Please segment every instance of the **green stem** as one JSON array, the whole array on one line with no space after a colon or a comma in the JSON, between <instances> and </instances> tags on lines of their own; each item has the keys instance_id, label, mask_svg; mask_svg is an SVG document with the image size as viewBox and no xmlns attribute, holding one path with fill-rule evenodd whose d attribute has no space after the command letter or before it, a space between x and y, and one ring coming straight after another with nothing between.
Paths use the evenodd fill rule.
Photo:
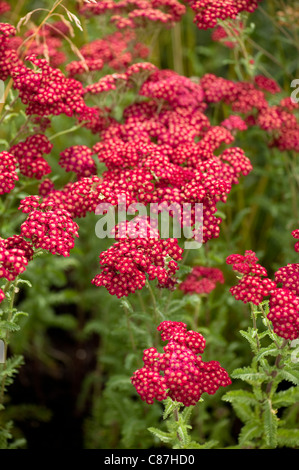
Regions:
<instances>
[{"instance_id":1,"label":"green stem","mask_svg":"<svg viewBox=\"0 0 299 470\"><path fill-rule=\"evenodd\" d=\"M278 370L282 368L283 366L284 365L280 366L279 365L282 358L282 354L278 354L276 358L275 363L276 371L275 369L272 373L273 380L267 384L266 390L266 394L270 397L271 395L273 384L273 382L278 373ZM288 342L288 340L284 339L282 345L278 348L281 350L285 347Z\"/></svg>"},{"instance_id":2,"label":"green stem","mask_svg":"<svg viewBox=\"0 0 299 470\"><path fill-rule=\"evenodd\" d=\"M51 141L58 137L62 135L68 134L77 130L81 128L84 124L85 123L82 123L69 129L66 129L55 134L50 137L49 138L50 142Z\"/></svg>"},{"instance_id":3,"label":"green stem","mask_svg":"<svg viewBox=\"0 0 299 470\"><path fill-rule=\"evenodd\" d=\"M173 411L175 421L178 422L179 420L179 414L177 406ZM181 444L182 440L182 439L178 432L176 434L178 439Z\"/></svg>"},{"instance_id":4,"label":"green stem","mask_svg":"<svg viewBox=\"0 0 299 470\"><path fill-rule=\"evenodd\" d=\"M6 321L9 322L11 321L13 313L13 308L16 291L17 279L15 281L6 283L5 290L5 292L8 292L11 287L11 295L9 303L8 311ZM0 404L3 405L6 379L5 373L2 378L1 385L0 400ZM6 361L8 347L9 337L9 330L6 330L5 338L4 343L4 357ZM2 368L2 372L4 372L6 368L6 363L5 361Z\"/></svg>"},{"instance_id":5,"label":"green stem","mask_svg":"<svg viewBox=\"0 0 299 470\"><path fill-rule=\"evenodd\" d=\"M131 343L132 348L135 353L136 351L136 344L134 338L134 337L131 326L131 321L129 315L128 309L127 309L125 305L124 308L126 316L128 330Z\"/></svg>"},{"instance_id":6,"label":"green stem","mask_svg":"<svg viewBox=\"0 0 299 470\"><path fill-rule=\"evenodd\" d=\"M258 334L257 324L256 321L256 317L253 304L251 302L250 304L252 317L253 323L253 327L256 333L257 350L259 351L260 349L260 344Z\"/></svg>"}]
</instances>

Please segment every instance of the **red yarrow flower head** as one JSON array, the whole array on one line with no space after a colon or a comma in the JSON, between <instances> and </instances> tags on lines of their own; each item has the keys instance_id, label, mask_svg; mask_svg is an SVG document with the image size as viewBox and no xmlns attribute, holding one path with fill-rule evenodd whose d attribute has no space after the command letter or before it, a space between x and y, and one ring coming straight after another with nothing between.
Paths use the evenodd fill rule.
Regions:
<instances>
[{"instance_id":1,"label":"red yarrow flower head","mask_svg":"<svg viewBox=\"0 0 299 470\"><path fill-rule=\"evenodd\" d=\"M216 288L217 282L223 283L224 281L223 273L217 268L208 267L200 266L195 266L190 273L183 282L179 286L181 290L185 293L209 294L213 290Z\"/></svg>"},{"instance_id":2,"label":"red yarrow flower head","mask_svg":"<svg viewBox=\"0 0 299 470\"><path fill-rule=\"evenodd\" d=\"M35 55L31 55L25 58L34 65L36 70L30 69L24 66L21 70L17 69L12 72L14 82L14 86L19 92L20 99L27 106L26 111L26 115L33 115L44 116L65 114L69 116L82 112L86 106L83 99L83 87L81 83L74 79L65 77L59 69L52 68L48 63L46 59L38 59Z\"/></svg>"},{"instance_id":3,"label":"red yarrow flower head","mask_svg":"<svg viewBox=\"0 0 299 470\"><path fill-rule=\"evenodd\" d=\"M204 393L213 394L218 390L220 386L227 386L232 383L225 369L221 367L217 361L212 361L205 363L198 354L203 352L205 347L205 340L200 333L193 331L187 331L187 325L181 322L164 321L156 328L161 332L162 340L169 342L164 348L164 353L160 353L153 347L145 350L143 356L144 366L135 372L131 378L132 383L142 400L149 404L153 404L155 398L160 401L169 397L173 400L181 403L186 406L191 406L196 404Z\"/></svg>"},{"instance_id":4,"label":"red yarrow flower head","mask_svg":"<svg viewBox=\"0 0 299 470\"><path fill-rule=\"evenodd\" d=\"M179 246L176 239L161 239L157 231L152 234L152 229L150 226L151 236L148 236L148 227L144 227L144 220L140 221L141 225L141 229L136 232L135 219L133 229L131 223L125 222L128 228L125 232L122 227L116 226L114 231L117 242L112 245L109 249L101 253L100 257L101 273L96 275L92 282L97 286L103 286L108 290L111 295L115 295L119 298L130 294L144 287L147 279L152 280L158 279L158 287L162 287L172 289L176 283L175 274L178 268L177 261L181 260L183 251Z\"/></svg>"},{"instance_id":5,"label":"red yarrow flower head","mask_svg":"<svg viewBox=\"0 0 299 470\"><path fill-rule=\"evenodd\" d=\"M93 152L87 146L83 145L75 145L64 150L60 155L59 165L63 168L68 172L72 171L76 173L78 179L96 174L96 166L94 161L92 158Z\"/></svg>"},{"instance_id":6,"label":"red yarrow flower head","mask_svg":"<svg viewBox=\"0 0 299 470\"><path fill-rule=\"evenodd\" d=\"M5 151L0 153L0 195L5 194L3 193L8 193L13 190L15 186L15 182L19 179L16 171L17 165L17 161L15 157L10 153Z\"/></svg>"},{"instance_id":7,"label":"red yarrow flower head","mask_svg":"<svg viewBox=\"0 0 299 470\"><path fill-rule=\"evenodd\" d=\"M272 291L276 288L276 283L267 277L267 273L266 269L257 263L258 259L255 253L247 249L245 256L237 254L230 255L226 260L227 264L232 264L234 270L243 275L238 284L229 289L231 293L237 300L241 300L245 303L251 302L257 305L263 301L264 297L269 296Z\"/></svg>"},{"instance_id":8,"label":"red yarrow flower head","mask_svg":"<svg viewBox=\"0 0 299 470\"><path fill-rule=\"evenodd\" d=\"M0 15L1 15L11 10L11 6L5 1L0 0Z\"/></svg>"},{"instance_id":9,"label":"red yarrow flower head","mask_svg":"<svg viewBox=\"0 0 299 470\"><path fill-rule=\"evenodd\" d=\"M292 234L293 238L298 239L299 239L299 229L297 229L293 231ZM299 252L299 242L298 240L295 244L294 248L296 252Z\"/></svg>"},{"instance_id":10,"label":"red yarrow flower head","mask_svg":"<svg viewBox=\"0 0 299 470\"><path fill-rule=\"evenodd\" d=\"M299 338L299 297L294 294L291 290L283 288L276 288L271 294L269 305L269 310L268 319L272 322L274 331L276 334L285 339L293 340Z\"/></svg>"},{"instance_id":11,"label":"red yarrow flower head","mask_svg":"<svg viewBox=\"0 0 299 470\"><path fill-rule=\"evenodd\" d=\"M24 212L29 214L27 218L21 226L21 233L23 237L30 239L35 248L39 248L50 251L53 254L58 254L64 256L69 256L71 250L74 246L74 240L78 235L78 225L72 219L70 215L66 210L57 208L54 206L47 205L47 203L39 202L39 196L30 196L21 201L20 209Z\"/></svg>"},{"instance_id":12,"label":"red yarrow flower head","mask_svg":"<svg viewBox=\"0 0 299 470\"><path fill-rule=\"evenodd\" d=\"M26 140L15 145L10 148L10 153L15 156L18 162L20 171L23 175L32 178L40 179L52 171L50 166L47 161L43 158L43 154L49 154L54 146L44 134L36 134L28 137Z\"/></svg>"},{"instance_id":13,"label":"red yarrow flower head","mask_svg":"<svg viewBox=\"0 0 299 470\"><path fill-rule=\"evenodd\" d=\"M20 236L15 235L15 236L4 239L0 238L0 278L4 278L10 281L14 281L18 275L24 272L29 261L32 259L33 251L31 244L27 242Z\"/></svg>"},{"instance_id":14,"label":"red yarrow flower head","mask_svg":"<svg viewBox=\"0 0 299 470\"><path fill-rule=\"evenodd\" d=\"M242 274L252 274L266 276L267 272L265 268L259 264L257 264L258 259L255 253L250 250L246 250L245 255L233 254L227 257L226 262L228 264L232 264L233 270L238 272Z\"/></svg>"},{"instance_id":15,"label":"red yarrow flower head","mask_svg":"<svg viewBox=\"0 0 299 470\"><path fill-rule=\"evenodd\" d=\"M283 288L292 291L295 295L299 296L299 263L295 264L289 264L286 266L279 268L277 272L276 270L275 276L275 280L277 284L281 283Z\"/></svg>"}]
</instances>

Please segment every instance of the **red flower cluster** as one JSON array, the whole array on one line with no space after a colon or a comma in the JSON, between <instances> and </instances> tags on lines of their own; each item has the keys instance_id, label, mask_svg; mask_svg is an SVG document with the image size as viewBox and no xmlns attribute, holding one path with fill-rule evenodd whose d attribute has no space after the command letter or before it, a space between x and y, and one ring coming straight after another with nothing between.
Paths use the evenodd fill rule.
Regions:
<instances>
[{"instance_id":1,"label":"red flower cluster","mask_svg":"<svg viewBox=\"0 0 299 470\"><path fill-rule=\"evenodd\" d=\"M288 265L280 268L275 274L275 280L277 284L281 284L283 287L275 289L270 298L268 319L272 321L274 330L278 335L286 339L295 339L299 337L299 264L288 264Z\"/></svg>"},{"instance_id":2,"label":"red flower cluster","mask_svg":"<svg viewBox=\"0 0 299 470\"><path fill-rule=\"evenodd\" d=\"M67 171L67 172L72 171L76 173L78 179L96 174L96 166L94 161L92 158L93 153L87 146L83 145L77 145L68 148L63 151L60 155L59 165Z\"/></svg>"},{"instance_id":3,"label":"red flower cluster","mask_svg":"<svg viewBox=\"0 0 299 470\"><path fill-rule=\"evenodd\" d=\"M295 239L299 239L299 229L296 229L298 230L294 230L292 233L292 235ZM295 243L295 251L298 252L299 252L299 241Z\"/></svg>"},{"instance_id":4,"label":"red flower cluster","mask_svg":"<svg viewBox=\"0 0 299 470\"><path fill-rule=\"evenodd\" d=\"M50 192L55 190L55 188L54 184L50 179L46 178L40 183L39 188L39 192L38 190L39 195L44 197L48 195Z\"/></svg>"},{"instance_id":5,"label":"red flower cluster","mask_svg":"<svg viewBox=\"0 0 299 470\"><path fill-rule=\"evenodd\" d=\"M242 300L245 303L251 302L257 305L276 288L276 283L268 278L266 269L257 263L258 259L255 253L247 249L245 256L236 254L231 255L226 259L227 264L232 264L234 270L243 275L238 284L230 289L231 294L238 300Z\"/></svg>"},{"instance_id":6,"label":"red flower cluster","mask_svg":"<svg viewBox=\"0 0 299 470\"><path fill-rule=\"evenodd\" d=\"M40 28L34 28L24 32L25 42L23 37L17 36L11 39L8 44L8 49L13 50L17 55L21 56L24 49L26 53L30 55L32 54L46 59L52 67L57 67L66 60L66 55L60 50L62 46L62 37L68 34L69 30L66 24L62 22L58 22L54 23L49 23Z\"/></svg>"},{"instance_id":7,"label":"red flower cluster","mask_svg":"<svg viewBox=\"0 0 299 470\"><path fill-rule=\"evenodd\" d=\"M10 148L10 153L16 157L19 167L21 173L26 177L40 179L51 172L51 168L47 161L43 158L43 154L49 154L53 147L53 145L44 134L36 134L31 136L30 136L23 142L17 144Z\"/></svg>"},{"instance_id":8,"label":"red flower cluster","mask_svg":"<svg viewBox=\"0 0 299 470\"><path fill-rule=\"evenodd\" d=\"M6 239L0 238L0 278L4 278L8 281L14 281L18 275L24 272L26 268L29 261L32 260L34 250L31 244L27 242L19 235L15 235ZM0 288L0 303L4 300L5 296L4 292Z\"/></svg>"},{"instance_id":9,"label":"red flower cluster","mask_svg":"<svg viewBox=\"0 0 299 470\"><path fill-rule=\"evenodd\" d=\"M72 218L76 218L85 217L88 212L95 212L97 205L103 200L102 185L102 180L96 176L83 178L73 183L68 183L62 190L55 190L53 186L49 182L45 183L47 193L44 199L44 203L50 206L52 205L65 210L70 214ZM117 197L115 197L115 201L111 200L115 205L117 202Z\"/></svg>"},{"instance_id":10,"label":"red flower cluster","mask_svg":"<svg viewBox=\"0 0 299 470\"><path fill-rule=\"evenodd\" d=\"M105 13L112 15L110 20L120 29L126 28L131 29L145 27L152 22L163 24L171 27L180 20L185 11L185 6L176 0L122 0L117 2L113 0L102 0L96 3L84 3L80 9L80 13L87 16L98 15Z\"/></svg>"},{"instance_id":11,"label":"red flower cluster","mask_svg":"<svg viewBox=\"0 0 299 470\"><path fill-rule=\"evenodd\" d=\"M217 20L236 19L237 15L242 11L253 12L257 8L259 0L186 0L189 5L196 14L194 20L199 29L203 29L214 28L217 24Z\"/></svg>"},{"instance_id":12,"label":"red flower cluster","mask_svg":"<svg viewBox=\"0 0 299 470\"><path fill-rule=\"evenodd\" d=\"M0 278L5 278L9 281L13 281L20 274L25 271L27 265L29 260L32 259L33 251L31 245L19 236L15 236L7 239L0 239Z\"/></svg>"},{"instance_id":13,"label":"red flower cluster","mask_svg":"<svg viewBox=\"0 0 299 470\"><path fill-rule=\"evenodd\" d=\"M257 264L258 259L253 251L246 251L245 256L239 255L232 255L227 258L227 263L233 265L233 269L244 275L237 285L229 290L234 295L237 300L241 300L245 303L252 302L257 305L267 296L270 296L268 319L272 322L274 332L283 338L292 340L299 337L299 264L289 264L285 267L281 267L275 274L275 282L267 278L263 279L260 277L268 275L265 268ZM280 283L283 287L277 287Z\"/></svg>"},{"instance_id":14,"label":"red flower cluster","mask_svg":"<svg viewBox=\"0 0 299 470\"><path fill-rule=\"evenodd\" d=\"M246 123L240 116L236 115L232 115L227 118L221 122L221 125L233 133L237 130L242 131L244 131L248 129L248 127Z\"/></svg>"},{"instance_id":15,"label":"red flower cluster","mask_svg":"<svg viewBox=\"0 0 299 470\"><path fill-rule=\"evenodd\" d=\"M0 15L1 15L11 10L11 6L6 2L1 0L0 3Z\"/></svg>"},{"instance_id":16,"label":"red flower cluster","mask_svg":"<svg viewBox=\"0 0 299 470\"><path fill-rule=\"evenodd\" d=\"M35 70L23 66L14 68L11 72L14 82L14 86L19 92L19 96L23 103L27 105L26 112L29 116L35 114L40 116L57 115L64 113L68 116L72 116L83 111L86 106L83 99L83 88L80 82L70 78L66 78L60 70L52 68L45 59L38 59L33 54L25 59L31 62L35 66Z\"/></svg>"},{"instance_id":17,"label":"red flower cluster","mask_svg":"<svg viewBox=\"0 0 299 470\"><path fill-rule=\"evenodd\" d=\"M69 256L71 250L74 246L74 237L78 237L78 225L72 220L70 215L67 211L50 206L45 203L39 203L39 196L29 196L21 201L20 209L25 213L29 214L27 218L21 225L21 233L24 238L30 239L34 247L50 251L53 254L58 254L64 256Z\"/></svg>"},{"instance_id":18,"label":"red flower cluster","mask_svg":"<svg viewBox=\"0 0 299 470\"><path fill-rule=\"evenodd\" d=\"M23 273L27 266L28 262L32 260L34 250L31 244L25 241L21 235L15 235L6 239L0 238L0 278L4 278L8 281L14 281L18 275ZM5 294L0 288L0 303L4 300Z\"/></svg>"},{"instance_id":19,"label":"red flower cluster","mask_svg":"<svg viewBox=\"0 0 299 470\"><path fill-rule=\"evenodd\" d=\"M295 295L299 296L299 264L287 264L289 265L279 268L277 272L276 270L275 276L275 280L277 284L281 283L283 288L292 291Z\"/></svg>"},{"instance_id":20,"label":"red flower cluster","mask_svg":"<svg viewBox=\"0 0 299 470\"><path fill-rule=\"evenodd\" d=\"M280 86L272 79L259 75L255 76L254 83L242 82L234 82L221 77L217 77L212 74L206 74L201 78L200 83L205 93L205 100L209 103L213 103L222 101L231 106L233 111L244 114L243 120L247 126L258 126L269 134L269 146L276 147L281 151L290 150L299 151L299 124L293 110L298 109L298 103L293 103L289 97L281 100L278 105L268 105L267 93L275 94L280 92ZM243 125L240 121L240 125L235 126L238 129L243 130ZM224 126L230 129L230 126ZM222 125L226 125L223 121Z\"/></svg>"},{"instance_id":21,"label":"red flower cluster","mask_svg":"<svg viewBox=\"0 0 299 470\"><path fill-rule=\"evenodd\" d=\"M191 272L186 278L180 285L179 288L185 293L208 294L215 289L217 282L224 283L224 279L222 271L217 268L208 267L200 266L193 267Z\"/></svg>"},{"instance_id":22,"label":"red flower cluster","mask_svg":"<svg viewBox=\"0 0 299 470\"><path fill-rule=\"evenodd\" d=\"M269 305L269 310L268 319L272 321L274 332L283 338L292 340L299 337L299 296L296 296L290 289L278 288L271 294Z\"/></svg>"},{"instance_id":23,"label":"red flower cluster","mask_svg":"<svg viewBox=\"0 0 299 470\"><path fill-rule=\"evenodd\" d=\"M240 34L240 30L242 30L243 26L242 22L238 21L237 21L233 23L235 24L229 23L228 24L228 25L232 31L232 32L228 41L228 34L225 28L221 26L217 26L212 33L211 37L213 41L219 42L223 44L225 46L232 49L238 44L237 39L233 36L239 36Z\"/></svg>"},{"instance_id":24,"label":"red flower cluster","mask_svg":"<svg viewBox=\"0 0 299 470\"><path fill-rule=\"evenodd\" d=\"M101 132L101 141L93 147L99 159L107 165L108 171L103 174L102 192L115 194L121 192L126 194L128 202L184 204L189 203L193 204L189 227L194 226L195 222L194 208L196 203L203 203L203 242L219 235L220 218L214 216L217 202L221 201L225 202L232 185L238 183L240 175L248 175L252 168L249 160L240 148L230 148L215 156L214 152L223 144L230 144L234 138L228 130L220 126L212 127L203 111L206 107L203 90L200 85L169 70L157 72L151 64L135 64L128 69L127 75L136 77L133 73L142 74L146 73L150 74L141 87L140 94L147 97L147 101L132 104L124 110L124 123L113 121ZM96 90L101 81L114 87L120 75L105 76L98 84L89 86L87 91Z\"/></svg>"},{"instance_id":25,"label":"red flower cluster","mask_svg":"<svg viewBox=\"0 0 299 470\"><path fill-rule=\"evenodd\" d=\"M139 81L144 82L150 74L157 70L157 67L150 63L146 62L140 62L142 63L137 63L130 66L126 69L126 72L122 73L103 76L99 81L86 87L85 90L85 94L99 94L113 90L121 89L122 91L131 89L133 82L137 82Z\"/></svg>"},{"instance_id":26,"label":"red flower cluster","mask_svg":"<svg viewBox=\"0 0 299 470\"><path fill-rule=\"evenodd\" d=\"M17 163L16 158L10 153L5 151L0 153L0 195L7 193L13 190L15 186L15 182L18 178L16 171Z\"/></svg>"},{"instance_id":27,"label":"red flower cluster","mask_svg":"<svg viewBox=\"0 0 299 470\"><path fill-rule=\"evenodd\" d=\"M11 71L16 67L21 67L21 63L17 56L16 52L8 49L8 45L10 40L10 36L14 36L16 33L15 27L9 24L5 23L0 23L0 80L4 81L11 75Z\"/></svg>"},{"instance_id":28,"label":"red flower cluster","mask_svg":"<svg viewBox=\"0 0 299 470\"><path fill-rule=\"evenodd\" d=\"M89 71L100 71L106 63L109 67L118 71L125 71L128 66L135 60L139 58L144 59L148 56L149 52L148 47L138 41L135 32L129 29L125 31L117 31L100 39L92 41L82 47L79 51L85 60L73 61L66 66L66 70L70 76L81 75Z\"/></svg>"},{"instance_id":29,"label":"red flower cluster","mask_svg":"<svg viewBox=\"0 0 299 470\"><path fill-rule=\"evenodd\" d=\"M149 404L153 404L155 398L160 401L169 397L173 400L182 403L186 406L191 406L196 404L204 393L213 394L218 390L220 386L224 387L230 385L231 381L225 369L220 366L219 362L214 361L204 362L198 354L203 353L205 346L205 340L200 333L192 331L187 331L186 324L180 322L164 321L157 328L161 333L162 340L169 342L164 348L164 353L160 353L153 347L145 350L143 355L144 367L134 372L131 381L142 400Z\"/></svg>"},{"instance_id":30,"label":"red flower cluster","mask_svg":"<svg viewBox=\"0 0 299 470\"><path fill-rule=\"evenodd\" d=\"M134 225L130 222L126 222L125 227L125 231L123 226L117 226L115 237L120 240L115 243L107 250L101 253L100 257L101 273L96 275L92 282L97 286L103 286L108 290L111 295L115 295L119 298L128 295L145 286L147 275L149 280L157 279L158 283L158 287L172 288L176 282L174 275L178 268L176 261L181 260L183 250L179 247L176 239L161 239L157 231L152 228L147 220L140 218L138 222L134 219Z\"/></svg>"}]
</instances>

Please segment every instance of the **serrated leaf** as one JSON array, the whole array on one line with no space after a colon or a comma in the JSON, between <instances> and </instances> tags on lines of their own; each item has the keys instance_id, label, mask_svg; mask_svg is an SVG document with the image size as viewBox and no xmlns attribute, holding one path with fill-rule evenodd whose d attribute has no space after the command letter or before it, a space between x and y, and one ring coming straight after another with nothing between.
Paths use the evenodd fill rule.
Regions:
<instances>
[{"instance_id":1,"label":"serrated leaf","mask_svg":"<svg viewBox=\"0 0 299 470\"><path fill-rule=\"evenodd\" d=\"M21 284L25 284L29 287L31 288L32 286L31 282L29 280L23 279L18 279L17 281L17 285Z\"/></svg>"},{"instance_id":2,"label":"serrated leaf","mask_svg":"<svg viewBox=\"0 0 299 470\"><path fill-rule=\"evenodd\" d=\"M277 439L279 448L280 447L285 447L283 446L290 447L299 447L299 430L297 429L278 429L277 434Z\"/></svg>"},{"instance_id":3,"label":"serrated leaf","mask_svg":"<svg viewBox=\"0 0 299 470\"><path fill-rule=\"evenodd\" d=\"M17 324L11 321L2 320L4 321L0 321L0 330L3 329L12 332L18 331L20 330L20 326Z\"/></svg>"},{"instance_id":4,"label":"serrated leaf","mask_svg":"<svg viewBox=\"0 0 299 470\"><path fill-rule=\"evenodd\" d=\"M177 404L169 397L164 401L165 410L164 408L163 419L164 420L166 420L173 411L177 408Z\"/></svg>"},{"instance_id":5,"label":"serrated leaf","mask_svg":"<svg viewBox=\"0 0 299 470\"><path fill-rule=\"evenodd\" d=\"M240 334L248 341L251 347L254 351L257 349L256 335L256 331L252 329L249 329L249 331L240 330Z\"/></svg>"},{"instance_id":6,"label":"serrated leaf","mask_svg":"<svg viewBox=\"0 0 299 470\"><path fill-rule=\"evenodd\" d=\"M184 449L189 444L190 440L190 438L188 434L188 428L191 428L191 426L186 426L184 422L177 427L177 433L182 446L183 446ZM180 421L182 421L181 419Z\"/></svg>"},{"instance_id":7,"label":"serrated leaf","mask_svg":"<svg viewBox=\"0 0 299 470\"><path fill-rule=\"evenodd\" d=\"M253 417L253 412L252 408L248 403L244 402L239 402L235 401L231 403L231 404L235 412L238 417L242 422L246 423L251 421Z\"/></svg>"},{"instance_id":8,"label":"serrated leaf","mask_svg":"<svg viewBox=\"0 0 299 470\"><path fill-rule=\"evenodd\" d=\"M185 448L190 449L210 449L214 448L218 445L218 441L214 440L210 440L202 444L200 444L194 441L189 442L188 446ZM175 446L174 448L176 448Z\"/></svg>"},{"instance_id":9,"label":"serrated leaf","mask_svg":"<svg viewBox=\"0 0 299 470\"><path fill-rule=\"evenodd\" d=\"M259 361L263 358L267 356L271 356L275 357L279 354L279 350L275 347L276 348L272 348L268 347L269 348L261 348L257 354L256 355L256 360Z\"/></svg>"},{"instance_id":10,"label":"serrated leaf","mask_svg":"<svg viewBox=\"0 0 299 470\"><path fill-rule=\"evenodd\" d=\"M279 376L288 381L296 385L299 385L299 372L297 371L284 368L280 371L279 372Z\"/></svg>"},{"instance_id":11,"label":"serrated leaf","mask_svg":"<svg viewBox=\"0 0 299 470\"><path fill-rule=\"evenodd\" d=\"M250 367L245 367L240 369L236 369L232 374L232 378L237 378L247 382L251 384L261 384L264 380L268 380L268 375L267 377L266 373L253 371L255 370L254 369Z\"/></svg>"},{"instance_id":12,"label":"serrated leaf","mask_svg":"<svg viewBox=\"0 0 299 470\"><path fill-rule=\"evenodd\" d=\"M273 406L274 404L277 408L281 407L284 407L292 405L299 401L299 391L298 387L291 387L287 390L286 390L278 392L273 396L272 400Z\"/></svg>"},{"instance_id":13,"label":"serrated leaf","mask_svg":"<svg viewBox=\"0 0 299 470\"><path fill-rule=\"evenodd\" d=\"M278 420L275 412L272 408L272 405L271 400L268 399L264 401L263 407L264 411L263 415L263 419L264 429L266 440L267 445L271 448L276 448L277 446L277 430Z\"/></svg>"},{"instance_id":14,"label":"serrated leaf","mask_svg":"<svg viewBox=\"0 0 299 470\"><path fill-rule=\"evenodd\" d=\"M235 391L231 391L226 393L222 398L225 401L232 403L234 402L248 404L256 405L257 401L253 393L244 390L239 390Z\"/></svg>"},{"instance_id":15,"label":"serrated leaf","mask_svg":"<svg viewBox=\"0 0 299 470\"><path fill-rule=\"evenodd\" d=\"M17 311L14 315L12 319L13 321L20 316L23 316L27 317L30 315L26 312L21 311Z\"/></svg>"},{"instance_id":16,"label":"serrated leaf","mask_svg":"<svg viewBox=\"0 0 299 470\"><path fill-rule=\"evenodd\" d=\"M117 389L121 390L128 389L128 387L132 387L131 386L130 378L126 375L114 375L108 382L106 386L107 389Z\"/></svg>"},{"instance_id":17,"label":"serrated leaf","mask_svg":"<svg viewBox=\"0 0 299 470\"><path fill-rule=\"evenodd\" d=\"M159 429L152 427L148 428L148 430L163 442L167 443L171 443L175 438L176 440L176 433L174 432L171 433L162 431Z\"/></svg>"},{"instance_id":18,"label":"serrated leaf","mask_svg":"<svg viewBox=\"0 0 299 470\"><path fill-rule=\"evenodd\" d=\"M130 302L126 299L121 299L120 301L120 305L124 308L126 309L131 313L135 312L134 311L134 310Z\"/></svg>"},{"instance_id":19,"label":"serrated leaf","mask_svg":"<svg viewBox=\"0 0 299 470\"><path fill-rule=\"evenodd\" d=\"M261 422L257 420L252 420L244 425L239 435L239 443L241 446L248 445L251 441L253 439L261 437L263 432L263 429L261 425Z\"/></svg>"}]
</instances>

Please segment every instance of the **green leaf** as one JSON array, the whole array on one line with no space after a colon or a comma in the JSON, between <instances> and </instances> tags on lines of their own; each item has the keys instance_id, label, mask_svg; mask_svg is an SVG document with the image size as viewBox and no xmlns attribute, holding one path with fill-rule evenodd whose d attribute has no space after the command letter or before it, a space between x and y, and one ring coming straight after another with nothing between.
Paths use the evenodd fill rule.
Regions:
<instances>
[{"instance_id":1,"label":"green leaf","mask_svg":"<svg viewBox=\"0 0 299 470\"><path fill-rule=\"evenodd\" d=\"M18 279L17 284L17 285L22 284L24 284L31 288L32 286L31 282L29 280L23 279Z\"/></svg>"},{"instance_id":2,"label":"green leaf","mask_svg":"<svg viewBox=\"0 0 299 470\"><path fill-rule=\"evenodd\" d=\"M280 447L285 447L283 446L290 447L299 447L299 430L297 429L278 429L277 435L278 445Z\"/></svg>"},{"instance_id":3,"label":"green leaf","mask_svg":"<svg viewBox=\"0 0 299 470\"><path fill-rule=\"evenodd\" d=\"M249 404L236 402L232 402L233 409L235 410L236 414L240 420L246 423L252 420L253 415L253 411L251 406Z\"/></svg>"},{"instance_id":4,"label":"green leaf","mask_svg":"<svg viewBox=\"0 0 299 470\"><path fill-rule=\"evenodd\" d=\"M177 426L177 431L181 445L184 448L186 448L190 442L190 437L188 434L188 428L191 428L191 426L187 426L183 421L184 420L180 420L180 423L178 427Z\"/></svg>"},{"instance_id":5,"label":"green leaf","mask_svg":"<svg viewBox=\"0 0 299 470\"><path fill-rule=\"evenodd\" d=\"M279 372L279 376L285 380L286 380L296 385L299 385L299 371L294 370L285 368Z\"/></svg>"},{"instance_id":6,"label":"green leaf","mask_svg":"<svg viewBox=\"0 0 299 470\"><path fill-rule=\"evenodd\" d=\"M232 403L236 402L237 403L250 404L255 405L258 403L253 393L243 390L239 390L237 391L231 391L226 393L222 398L225 401Z\"/></svg>"},{"instance_id":7,"label":"green leaf","mask_svg":"<svg viewBox=\"0 0 299 470\"><path fill-rule=\"evenodd\" d=\"M252 440L253 439L261 437L263 433L263 429L259 420L254 419L244 425L239 435L239 444L242 446L250 444Z\"/></svg>"},{"instance_id":8,"label":"green leaf","mask_svg":"<svg viewBox=\"0 0 299 470\"><path fill-rule=\"evenodd\" d=\"M185 448L190 449L209 449L214 448L218 445L218 441L214 440L211 440L204 443L205 444L200 444L194 441L190 441L187 447ZM174 448L176 448L175 446Z\"/></svg>"},{"instance_id":9,"label":"green leaf","mask_svg":"<svg viewBox=\"0 0 299 470\"><path fill-rule=\"evenodd\" d=\"M176 439L176 433L174 432L171 433L162 431L159 429L152 427L148 428L148 430L163 442L167 443L171 443L172 441Z\"/></svg>"},{"instance_id":10,"label":"green leaf","mask_svg":"<svg viewBox=\"0 0 299 470\"><path fill-rule=\"evenodd\" d=\"M262 348L258 351L260 352L256 354L256 360L259 361L263 358L267 356L272 356L276 357L279 353L279 351L276 347L274 348L269 347L267 348Z\"/></svg>"},{"instance_id":11,"label":"green leaf","mask_svg":"<svg viewBox=\"0 0 299 470\"><path fill-rule=\"evenodd\" d=\"M13 316L12 320L14 321L16 319L20 316L24 316L28 317L30 315L26 312L20 311L17 311Z\"/></svg>"},{"instance_id":12,"label":"green leaf","mask_svg":"<svg viewBox=\"0 0 299 470\"><path fill-rule=\"evenodd\" d=\"M164 408L163 419L164 420L166 420L170 415L178 406L178 404L169 397L164 401L165 410Z\"/></svg>"},{"instance_id":13,"label":"green leaf","mask_svg":"<svg viewBox=\"0 0 299 470\"><path fill-rule=\"evenodd\" d=\"M3 320L4 321L0 321L0 331L1 329L6 330L12 332L18 331L20 330L20 326L15 323L11 321L7 321Z\"/></svg>"},{"instance_id":14,"label":"green leaf","mask_svg":"<svg viewBox=\"0 0 299 470\"><path fill-rule=\"evenodd\" d=\"M264 411L263 415L264 433L265 431L266 441L267 445L271 448L276 448L277 446L277 430L278 420L275 412L272 408L272 405L271 400L268 399L264 401L263 407Z\"/></svg>"},{"instance_id":15,"label":"green leaf","mask_svg":"<svg viewBox=\"0 0 299 470\"><path fill-rule=\"evenodd\" d=\"M253 328L249 328L248 331L240 330L240 334L248 341L253 351L254 351L257 349L257 345L256 336L257 332Z\"/></svg>"},{"instance_id":16,"label":"green leaf","mask_svg":"<svg viewBox=\"0 0 299 470\"><path fill-rule=\"evenodd\" d=\"M281 407L285 407L290 406L294 404L299 401L299 391L298 387L291 387L287 390L283 390L285 391L278 392L273 396L272 401L273 405L278 408Z\"/></svg>"},{"instance_id":17,"label":"green leaf","mask_svg":"<svg viewBox=\"0 0 299 470\"><path fill-rule=\"evenodd\" d=\"M134 310L130 302L126 299L121 299L120 301L120 305L125 309L127 309L130 313L134 313Z\"/></svg>"},{"instance_id":18,"label":"green leaf","mask_svg":"<svg viewBox=\"0 0 299 470\"><path fill-rule=\"evenodd\" d=\"M253 368L249 367L243 367L245 368L240 368L235 370L232 374L232 377L235 378L240 379L254 385L255 384L260 384L264 382L266 380L268 380L268 375L267 377L266 373L260 372L256 372Z\"/></svg>"}]
</instances>

